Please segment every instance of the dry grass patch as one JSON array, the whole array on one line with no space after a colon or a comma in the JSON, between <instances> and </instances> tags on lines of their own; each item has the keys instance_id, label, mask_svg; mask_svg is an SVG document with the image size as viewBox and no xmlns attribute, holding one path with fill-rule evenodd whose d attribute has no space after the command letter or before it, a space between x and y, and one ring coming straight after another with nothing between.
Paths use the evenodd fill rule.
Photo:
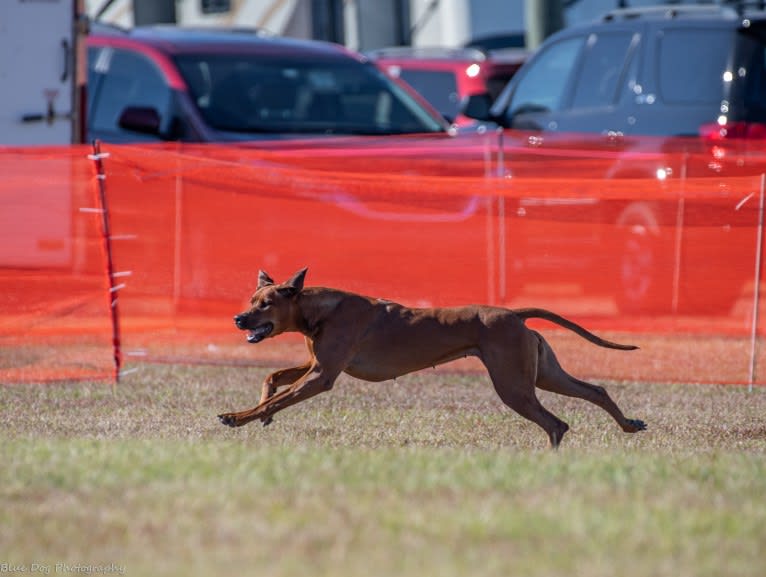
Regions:
<instances>
[{"instance_id":1,"label":"dry grass patch","mask_svg":"<svg viewBox=\"0 0 766 577\"><path fill-rule=\"evenodd\" d=\"M506 409L483 374L430 371L378 385L342 378L333 391L280 413L268 429L255 424L234 430L218 425L216 413L252 406L267 369L170 366L146 366L119 385L115 395L108 384L14 385L0 388L3 429L0 440L0 563L74 563L124 566L128 575L211 575L234 569L245 575L465 575L674 576L679 575L760 577L766 558L766 391L719 386L606 384L627 415L648 421L648 432L625 436L604 412L581 401L542 394L543 403L573 426L558 453L548 451L544 432Z\"/></svg>"}]
</instances>

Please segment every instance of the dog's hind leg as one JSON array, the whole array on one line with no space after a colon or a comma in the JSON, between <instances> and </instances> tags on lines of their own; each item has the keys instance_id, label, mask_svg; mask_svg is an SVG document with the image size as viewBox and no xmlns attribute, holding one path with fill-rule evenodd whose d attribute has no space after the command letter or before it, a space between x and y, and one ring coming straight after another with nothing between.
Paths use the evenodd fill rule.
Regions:
<instances>
[{"instance_id":1,"label":"dog's hind leg","mask_svg":"<svg viewBox=\"0 0 766 577\"><path fill-rule=\"evenodd\" d=\"M647 429L645 423L640 420L626 418L618 406L610 397L604 388L575 378L564 371L550 346L541 335L535 332L538 342L538 365L536 386L542 389L567 396L580 398L590 402L600 407L610 414L625 432L632 433Z\"/></svg>"},{"instance_id":2,"label":"dog's hind leg","mask_svg":"<svg viewBox=\"0 0 766 577\"><path fill-rule=\"evenodd\" d=\"M553 449L558 447L564 435L569 428L567 424L543 407L536 395L534 386L537 368L535 360L537 355L533 349L530 355L522 354L517 356L513 354L497 355L482 355L482 360L487 368L496 392L503 402L521 416L535 423L545 430L549 437L550 444Z\"/></svg>"}]
</instances>

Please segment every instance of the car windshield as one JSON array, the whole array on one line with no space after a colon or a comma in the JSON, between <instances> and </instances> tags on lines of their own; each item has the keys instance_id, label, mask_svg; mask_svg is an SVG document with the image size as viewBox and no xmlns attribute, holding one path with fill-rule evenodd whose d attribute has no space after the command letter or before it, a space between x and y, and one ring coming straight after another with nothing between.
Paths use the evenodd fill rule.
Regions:
<instances>
[{"instance_id":1,"label":"car windshield","mask_svg":"<svg viewBox=\"0 0 766 577\"><path fill-rule=\"evenodd\" d=\"M184 54L176 57L177 65L189 88L190 93L206 122L217 130L237 133L310 134L367 134L374 135L443 132L445 124L373 65L352 60L292 59L283 56L216 54Z\"/></svg>"}]
</instances>

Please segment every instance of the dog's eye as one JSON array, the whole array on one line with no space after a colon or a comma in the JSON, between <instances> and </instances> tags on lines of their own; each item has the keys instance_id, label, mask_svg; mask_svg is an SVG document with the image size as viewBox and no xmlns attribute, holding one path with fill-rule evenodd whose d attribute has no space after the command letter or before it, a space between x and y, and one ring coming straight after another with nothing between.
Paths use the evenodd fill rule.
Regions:
<instances>
[{"instance_id":1,"label":"dog's eye","mask_svg":"<svg viewBox=\"0 0 766 577\"><path fill-rule=\"evenodd\" d=\"M262 301L258 304L258 308L261 310L265 310L267 309L271 306L271 302L269 301Z\"/></svg>"}]
</instances>

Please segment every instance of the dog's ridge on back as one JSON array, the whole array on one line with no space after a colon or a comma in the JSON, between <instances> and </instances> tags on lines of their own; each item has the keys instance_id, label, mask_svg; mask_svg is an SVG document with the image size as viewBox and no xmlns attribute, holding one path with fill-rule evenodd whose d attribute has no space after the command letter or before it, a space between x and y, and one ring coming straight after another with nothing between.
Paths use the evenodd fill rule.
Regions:
<instances>
[{"instance_id":1,"label":"dog's ridge on back","mask_svg":"<svg viewBox=\"0 0 766 577\"><path fill-rule=\"evenodd\" d=\"M341 372L367 381L382 381L467 356L477 356L487 369L497 394L505 404L546 431L552 448L558 447L569 426L541 405L535 392L536 388L587 400L607 411L625 432L632 433L646 429L644 421L626 418L604 388L575 378L562 369L551 347L540 333L525 326L524 321L531 318L540 318L559 325L600 347L621 350L636 350L637 346L615 343L599 337L578 324L546 309L530 308L514 310L483 305L441 308L411 308L389 301L324 287L304 287L306 267L279 285L264 271L259 272L257 289L251 298L249 308L233 317L236 327L247 333L247 341L254 344L285 332L298 332L304 335L310 358L302 364L274 372L264 380L259 404L252 409L218 415L222 423L235 428L257 419L268 425L276 412L330 389Z\"/></svg>"}]
</instances>

